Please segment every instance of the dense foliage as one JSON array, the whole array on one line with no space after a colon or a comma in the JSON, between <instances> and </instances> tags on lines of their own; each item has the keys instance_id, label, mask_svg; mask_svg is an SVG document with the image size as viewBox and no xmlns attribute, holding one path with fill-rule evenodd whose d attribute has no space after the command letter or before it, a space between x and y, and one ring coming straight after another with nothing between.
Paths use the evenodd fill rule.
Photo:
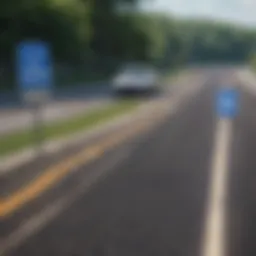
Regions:
<instances>
[{"instance_id":1,"label":"dense foliage","mask_svg":"<svg viewBox=\"0 0 256 256\"><path fill-rule=\"evenodd\" d=\"M248 29L235 27L225 24L220 24L204 21L182 21L158 14L152 14L140 12L136 9L136 3L141 0L42 0L1 0L0 7L0 64L12 63L15 46L20 40L38 38L50 42L56 62L71 65L78 63L98 61L106 66L111 62L116 63L129 60L141 60L150 61L163 66L173 66L193 62L227 61L236 62L244 62L250 58L255 48L256 32ZM124 3L127 8L123 12Z\"/></svg>"}]
</instances>

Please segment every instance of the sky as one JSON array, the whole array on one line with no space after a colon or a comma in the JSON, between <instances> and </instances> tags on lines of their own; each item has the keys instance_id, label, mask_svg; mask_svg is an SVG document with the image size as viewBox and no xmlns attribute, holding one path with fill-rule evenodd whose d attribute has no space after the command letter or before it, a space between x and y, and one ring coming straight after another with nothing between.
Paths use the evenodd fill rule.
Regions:
<instances>
[{"instance_id":1,"label":"sky","mask_svg":"<svg viewBox=\"0 0 256 256\"><path fill-rule=\"evenodd\" d=\"M256 0L150 0L143 3L143 8L152 11L158 11L170 13L181 16L190 16L214 18L220 19L226 21L248 25L256 27Z\"/></svg>"}]
</instances>

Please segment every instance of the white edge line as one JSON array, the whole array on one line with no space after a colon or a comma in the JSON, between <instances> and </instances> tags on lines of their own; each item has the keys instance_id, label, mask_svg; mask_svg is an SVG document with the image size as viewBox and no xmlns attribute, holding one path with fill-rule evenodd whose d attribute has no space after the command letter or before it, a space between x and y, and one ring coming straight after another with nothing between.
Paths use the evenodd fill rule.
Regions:
<instances>
[{"instance_id":1,"label":"white edge line","mask_svg":"<svg viewBox=\"0 0 256 256\"><path fill-rule=\"evenodd\" d=\"M207 203L206 220L204 228L202 249L201 256L226 256L226 215L228 183L227 182L228 177L230 156L229 155L231 143L232 135L232 121L228 119L218 119L217 124L212 159L210 173L210 178L209 191Z\"/></svg>"}]
</instances>

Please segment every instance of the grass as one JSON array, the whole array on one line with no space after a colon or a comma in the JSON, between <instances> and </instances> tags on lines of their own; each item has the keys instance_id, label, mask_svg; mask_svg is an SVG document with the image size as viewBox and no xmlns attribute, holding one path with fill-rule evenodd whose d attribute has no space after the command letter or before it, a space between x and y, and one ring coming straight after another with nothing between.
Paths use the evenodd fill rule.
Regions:
<instances>
[{"instance_id":1,"label":"grass","mask_svg":"<svg viewBox=\"0 0 256 256\"><path fill-rule=\"evenodd\" d=\"M132 100L120 100L120 101L104 108L105 109L98 109L82 115L77 116L68 120L56 122L57 123L47 125L43 127L43 140L45 141L53 139L57 139L83 130L87 130L94 127L122 114L126 113L133 110L138 106L139 102ZM35 134L33 132L33 128L30 130L26 130L8 134L9 135L0 136L0 157L34 145L35 138Z\"/></svg>"}]
</instances>

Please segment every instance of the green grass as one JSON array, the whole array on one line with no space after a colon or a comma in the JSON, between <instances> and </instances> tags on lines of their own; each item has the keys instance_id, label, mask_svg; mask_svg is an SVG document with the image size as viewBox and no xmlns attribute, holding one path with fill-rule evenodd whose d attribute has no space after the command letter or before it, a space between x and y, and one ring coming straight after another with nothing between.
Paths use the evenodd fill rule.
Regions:
<instances>
[{"instance_id":1,"label":"green grass","mask_svg":"<svg viewBox=\"0 0 256 256\"><path fill-rule=\"evenodd\" d=\"M45 141L62 137L73 134L73 133L84 130L87 130L95 126L105 122L117 116L128 112L134 110L138 106L139 102L132 100L120 100L120 101L104 108L105 109L98 109L86 114L80 115L68 120L62 121L57 122L43 127L43 140ZM35 141L35 135L33 132L33 128L30 130L21 131L2 136L0 136L0 155L3 156L33 145Z\"/></svg>"}]
</instances>

